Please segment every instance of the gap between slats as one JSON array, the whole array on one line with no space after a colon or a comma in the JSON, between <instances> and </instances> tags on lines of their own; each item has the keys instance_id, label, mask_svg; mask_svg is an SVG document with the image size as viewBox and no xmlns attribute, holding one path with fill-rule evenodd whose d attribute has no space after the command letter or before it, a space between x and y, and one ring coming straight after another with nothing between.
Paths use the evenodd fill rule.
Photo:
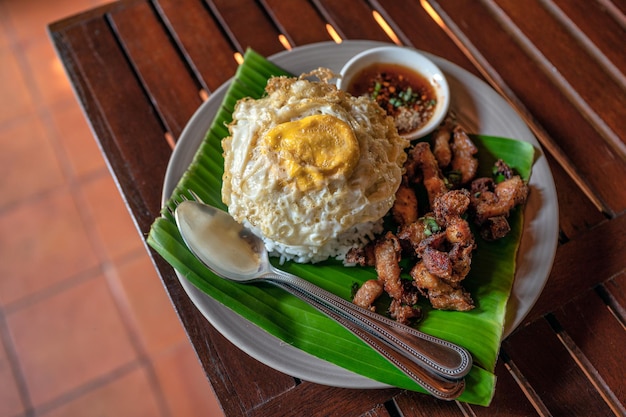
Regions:
<instances>
[{"instance_id":1,"label":"gap between slats","mask_svg":"<svg viewBox=\"0 0 626 417\"><path fill-rule=\"evenodd\" d=\"M626 17L616 5L610 0L595 0L599 3L607 10L608 14L612 16L615 21L626 31Z\"/></svg>"},{"instance_id":2,"label":"gap between slats","mask_svg":"<svg viewBox=\"0 0 626 417\"><path fill-rule=\"evenodd\" d=\"M544 403L525 377L505 351L501 349L500 357L503 362L505 367L509 372L520 388L538 414L543 417L548 417L552 415Z\"/></svg>"},{"instance_id":3,"label":"gap between slats","mask_svg":"<svg viewBox=\"0 0 626 417\"><path fill-rule=\"evenodd\" d=\"M608 310L612 315L620 324L622 328L626 331L626 312L625 308L621 305L606 287L605 285L600 285L595 288L595 290L598 295L606 305Z\"/></svg>"},{"instance_id":4,"label":"gap between slats","mask_svg":"<svg viewBox=\"0 0 626 417\"><path fill-rule=\"evenodd\" d=\"M455 402L457 406L463 415L463 416L468 417L477 417L475 412L473 410L469 404L461 402L457 400L455 400Z\"/></svg>"},{"instance_id":5,"label":"gap between slats","mask_svg":"<svg viewBox=\"0 0 626 417\"><path fill-rule=\"evenodd\" d=\"M545 318L555 333L558 339L562 344L575 362L605 402L610 408L616 416L622 416L626 415L626 409L612 391L605 388L607 384L595 368L569 335L562 327L556 318L552 314L548 314Z\"/></svg>"}]
</instances>

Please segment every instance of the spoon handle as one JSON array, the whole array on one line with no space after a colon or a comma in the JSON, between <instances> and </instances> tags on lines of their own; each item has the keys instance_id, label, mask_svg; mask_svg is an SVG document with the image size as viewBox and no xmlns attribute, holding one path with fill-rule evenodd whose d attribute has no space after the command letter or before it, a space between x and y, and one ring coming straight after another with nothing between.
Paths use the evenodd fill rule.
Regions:
<instances>
[{"instance_id":1,"label":"spoon handle","mask_svg":"<svg viewBox=\"0 0 626 417\"><path fill-rule=\"evenodd\" d=\"M418 363L408 359L402 354L380 339L374 336L363 328L357 325L351 320L319 301L319 299L304 291L278 280L271 280L273 284L298 297L327 315L336 321L362 340L420 385L429 393L437 398L444 400L452 400L458 398L463 392L465 387L465 383L463 379L454 380L450 380L430 372Z\"/></svg>"},{"instance_id":2,"label":"spoon handle","mask_svg":"<svg viewBox=\"0 0 626 417\"><path fill-rule=\"evenodd\" d=\"M470 370L472 366L472 357L466 349L449 342L424 333L349 302L303 279L289 273L272 268L273 269L262 278L269 281L282 283L314 298L320 303L329 308L376 338L390 345L398 352L405 357L420 364L431 372L446 378L456 379L464 377Z\"/></svg>"}]
</instances>

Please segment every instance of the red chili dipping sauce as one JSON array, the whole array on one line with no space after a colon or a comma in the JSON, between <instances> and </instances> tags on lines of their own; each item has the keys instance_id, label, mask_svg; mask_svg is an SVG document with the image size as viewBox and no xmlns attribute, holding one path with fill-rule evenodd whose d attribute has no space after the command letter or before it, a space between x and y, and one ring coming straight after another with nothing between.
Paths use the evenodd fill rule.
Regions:
<instances>
[{"instance_id":1,"label":"red chili dipping sauce","mask_svg":"<svg viewBox=\"0 0 626 417\"><path fill-rule=\"evenodd\" d=\"M420 128L432 117L436 104L436 95L434 87L420 74L402 65L385 63L375 63L363 69L352 79L347 91L355 96L367 95L377 102L387 113L394 118L396 127L400 134L407 134Z\"/></svg>"}]
</instances>

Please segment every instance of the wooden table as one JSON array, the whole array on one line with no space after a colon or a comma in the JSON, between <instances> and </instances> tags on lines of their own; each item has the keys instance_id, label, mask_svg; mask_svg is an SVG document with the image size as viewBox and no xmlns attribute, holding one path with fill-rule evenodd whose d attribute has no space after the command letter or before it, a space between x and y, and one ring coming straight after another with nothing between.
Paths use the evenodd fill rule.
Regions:
<instances>
[{"instance_id":1,"label":"wooden table","mask_svg":"<svg viewBox=\"0 0 626 417\"><path fill-rule=\"evenodd\" d=\"M447 0L443 1L347 0L140 0L115 3L50 25L50 33L88 119L141 235L145 237L160 208L162 182L172 149L189 119L210 93L232 76L237 66L234 56L249 46L265 56L300 45L337 39L391 40L378 21L385 21L399 42L446 58L487 81L519 112L539 140L548 156L558 191L560 237L553 269L542 295L522 326L504 341L497 367L498 385L491 407L485 408L454 402L443 402L424 395L395 389L365 390L334 388L300 381L257 362L230 344L207 322L190 301L171 267L158 255L151 253L165 286L227 416L330 415L406 416L429 415L595 415L626 415L626 214L626 52L626 3L622 0Z\"/></svg>"}]
</instances>

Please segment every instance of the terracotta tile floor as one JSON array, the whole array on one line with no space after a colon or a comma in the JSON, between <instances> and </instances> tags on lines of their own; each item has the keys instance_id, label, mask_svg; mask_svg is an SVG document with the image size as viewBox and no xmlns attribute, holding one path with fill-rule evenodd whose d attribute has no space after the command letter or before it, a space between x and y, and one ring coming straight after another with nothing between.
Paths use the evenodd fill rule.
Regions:
<instances>
[{"instance_id":1,"label":"terracotta tile floor","mask_svg":"<svg viewBox=\"0 0 626 417\"><path fill-rule=\"evenodd\" d=\"M223 415L205 378L108 171L47 35L46 24L105 2L94 0L0 0L0 417L41 416L213 416Z\"/></svg>"}]
</instances>

